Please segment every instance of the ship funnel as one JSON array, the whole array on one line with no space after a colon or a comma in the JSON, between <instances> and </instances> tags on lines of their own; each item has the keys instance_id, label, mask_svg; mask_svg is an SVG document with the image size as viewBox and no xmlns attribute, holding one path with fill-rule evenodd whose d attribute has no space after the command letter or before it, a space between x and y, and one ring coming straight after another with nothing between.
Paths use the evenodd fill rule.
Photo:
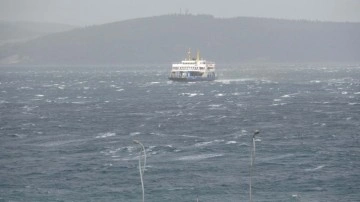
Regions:
<instances>
[{"instance_id":1,"label":"ship funnel","mask_svg":"<svg viewBox=\"0 0 360 202\"><path fill-rule=\"evenodd\" d=\"M187 54L188 52L188 60L191 60L191 49L189 47Z\"/></svg>"}]
</instances>

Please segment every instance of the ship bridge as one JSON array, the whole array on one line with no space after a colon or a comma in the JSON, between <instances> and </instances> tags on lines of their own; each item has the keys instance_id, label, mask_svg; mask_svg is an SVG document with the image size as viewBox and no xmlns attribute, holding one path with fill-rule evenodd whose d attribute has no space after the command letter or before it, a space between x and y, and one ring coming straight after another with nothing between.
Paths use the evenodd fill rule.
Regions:
<instances>
[{"instance_id":1,"label":"ship bridge","mask_svg":"<svg viewBox=\"0 0 360 202\"><path fill-rule=\"evenodd\" d=\"M190 50L189 50L187 59L181 61L181 63L176 63L172 64L172 71L198 71L202 72L209 71L214 71L215 69L215 63L206 61L207 60L200 59L200 54L201 53L197 52L197 57L195 58L191 58L191 55Z\"/></svg>"}]
</instances>

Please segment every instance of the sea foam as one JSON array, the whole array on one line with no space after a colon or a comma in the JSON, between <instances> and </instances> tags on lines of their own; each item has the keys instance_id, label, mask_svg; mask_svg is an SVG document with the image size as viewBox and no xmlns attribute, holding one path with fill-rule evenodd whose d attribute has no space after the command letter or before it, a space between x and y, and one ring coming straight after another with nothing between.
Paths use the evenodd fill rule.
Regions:
<instances>
[{"instance_id":1,"label":"sea foam","mask_svg":"<svg viewBox=\"0 0 360 202\"><path fill-rule=\"evenodd\" d=\"M196 155L192 155L180 157L179 156L178 160L188 161L195 160L200 160L209 158L220 157L224 155L222 154L215 153L213 154L204 154Z\"/></svg>"}]
</instances>

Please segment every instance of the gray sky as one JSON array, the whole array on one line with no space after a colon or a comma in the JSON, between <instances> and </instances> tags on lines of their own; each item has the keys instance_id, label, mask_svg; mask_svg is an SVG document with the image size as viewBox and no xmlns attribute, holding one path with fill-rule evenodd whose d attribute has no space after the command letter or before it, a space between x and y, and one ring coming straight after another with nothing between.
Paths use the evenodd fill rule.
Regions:
<instances>
[{"instance_id":1,"label":"gray sky","mask_svg":"<svg viewBox=\"0 0 360 202\"><path fill-rule=\"evenodd\" d=\"M300 19L330 21L341 21L360 22L360 0L0 0L0 20L23 21L55 22L76 25L88 25L99 24L135 18L177 13L188 11L190 14L210 14L215 16L224 18L242 16L265 17L288 19Z\"/></svg>"}]
</instances>

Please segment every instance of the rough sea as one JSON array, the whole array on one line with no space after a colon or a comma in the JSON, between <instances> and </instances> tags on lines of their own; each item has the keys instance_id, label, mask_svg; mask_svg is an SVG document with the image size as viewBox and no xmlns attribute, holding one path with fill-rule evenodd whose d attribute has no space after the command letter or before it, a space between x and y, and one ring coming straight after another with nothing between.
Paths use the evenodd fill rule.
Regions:
<instances>
[{"instance_id":1,"label":"rough sea","mask_svg":"<svg viewBox=\"0 0 360 202\"><path fill-rule=\"evenodd\" d=\"M336 65L242 65L234 66L218 65L219 80L212 82L178 83L166 80L171 68L158 66L129 67L105 66L88 67L52 66L0 67L0 202L114 202L142 202L141 184L138 163L140 147L132 141L137 140L144 144L147 155L146 168L144 174L145 201L200 202L222 202L249 201L250 153L252 146L252 135L256 129L261 133L255 138L256 153L252 175L252 201L265 201L286 202L290 201L333 202L360 201L360 66Z\"/></svg>"}]
</instances>

